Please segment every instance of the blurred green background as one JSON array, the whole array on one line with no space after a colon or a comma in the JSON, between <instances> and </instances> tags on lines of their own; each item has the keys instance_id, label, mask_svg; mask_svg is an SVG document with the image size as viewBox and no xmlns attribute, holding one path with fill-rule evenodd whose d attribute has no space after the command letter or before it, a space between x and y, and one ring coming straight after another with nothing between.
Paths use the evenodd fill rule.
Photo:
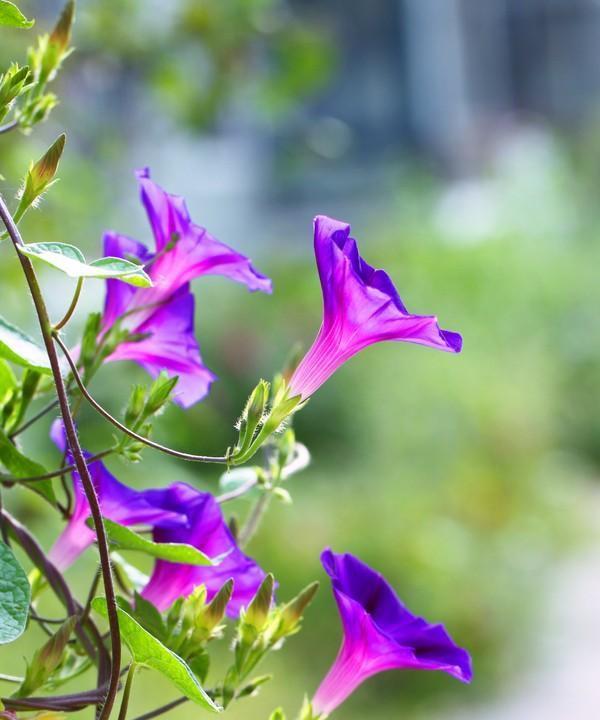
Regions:
<instances>
[{"instance_id":1,"label":"blurred green background","mask_svg":"<svg viewBox=\"0 0 600 720\"><path fill-rule=\"evenodd\" d=\"M233 440L232 424L256 379L274 375L297 342L309 345L321 319L321 296L312 254L312 216L321 212L349 221L367 261L390 272L410 310L438 314L441 325L464 334L464 350L460 357L392 343L370 348L341 370L296 418L297 436L312 452L312 466L288 483L294 505L274 504L250 552L280 580L280 597L290 597L315 577L324 580L317 557L324 546L355 553L386 574L408 606L445 626L474 655L475 681L469 690L442 674L395 673L369 680L337 713L344 720L453 717L501 718L558 717L563 700L573 720L597 718L600 696L593 683L573 684L562 676L580 672L569 640L592 590L585 580L598 574L598 543L594 528L600 459L599 210L597 196L600 150L600 81L595 75L600 24L598 3L492 0L338 2L266 0L81 1L74 38L77 53L68 60L58 86L61 103L46 125L28 137L0 136L2 192L14 196L25 168L65 128L69 138L57 185L21 225L26 239L77 243L90 258L101 253L101 231L113 228L151 243L149 228L137 197L133 169L149 164L158 183L186 197L193 217L223 241L250 255L276 285L273 297L253 295L219 277L197 280L197 324L204 360L220 377L207 401L186 412L172 406L156 429L156 438L179 448L218 454ZM279 704L293 716L305 692L311 694L336 654L341 632L328 583L324 583L301 632L263 666L277 680L229 713L232 718L264 718ZM147 450L141 465L107 464L118 477L136 487L185 481L217 491L218 471L178 463ZM35 333L34 317L11 248L0 247L1 314ZM130 383L145 377L134 365L108 365L93 383L95 396L116 412L124 405ZM31 495L14 489L5 501L50 546L60 522ZM132 716L176 696L158 676L145 672L138 679ZM0 648L0 670L22 673L23 657L42 639L33 632L17 644ZM47 440L48 423L41 423L22 440L35 457L52 468L60 461ZM51 270L43 271L49 304L57 317L70 299L71 284ZM101 450L112 432L88 409L79 423L86 448ZM70 334L75 343L87 313L101 306L103 286L89 282ZM22 0L22 8L41 32L52 24L59 4ZM0 62L23 57L30 35L3 29ZM539 674L541 691L515 710L502 704L530 675ZM67 573L82 594L95 569L92 552ZM564 569L577 561L577 581L565 591ZM181 719L203 714L185 705L169 716ZM249 507L241 500L229 509L242 517ZM586 628L598 647L600 623ZM548 665L548 647L560 672Z\"/></svg>"}]
</instances>

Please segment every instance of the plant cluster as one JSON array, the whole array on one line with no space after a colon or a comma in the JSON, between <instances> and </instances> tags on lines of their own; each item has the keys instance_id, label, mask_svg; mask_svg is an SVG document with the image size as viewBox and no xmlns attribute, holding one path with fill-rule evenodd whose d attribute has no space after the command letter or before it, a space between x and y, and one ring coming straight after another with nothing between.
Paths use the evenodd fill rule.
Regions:
<instances>
[{"instance_id":1,"label":"plant cluster","mask_svg":"<svg viewBox=\"0 0 600 720\"><path fill-rule=\"evenodd\" d=\"M461 335L440 328L436 316L410 314L387 273L370 266L361 256L348 224L322 215L314 220L314 247L323 296L323 322L309 351L270 381L260 380L242 408L232 443L220 456L190 453L162 445L150 436L168 402L187 408L204 399L217 376L203 362L194 327L195 298L190 281L208 274L222 275L254 291L271 293L271 281L244 255L219 241L192 220L184 200L155 184L147 167L136 174L154 242L153 248L117 232L105 233L102 257L89 261L76 246L61 242L25 242L18 223L54 183L66 140L63 134L26 172L14 209L0 196L4 248L23 273L41 332L43 346L0 316L0 453L2 489L20 488L38 493L64 518L64 529L47 552L22 521L0 507L0 643L11 643L32 623L39 624L49 636L29 660L23 677L1 676L16 683L15 693L2 699L2 716L15 719L23 712L71 712L90 706L100 720L109 719L121 692L119 720L125 720L136 673L145 668L164 674L181 696L143 717L155 717L186 701L216 714L255 694L270 676L257 674L260 663L297 633L319 585L313 582L293 597L245 551L273 498L290 501L290 479L308 465L310 454L294 433L293 419L341 365L370 344L388 340L416 343L456 354L461 348ZM360 683L377 672L394 669L442 670L467 683L471 678L471 659L441 625L433 625L407 609L384 578L354 556L324 550L321 558L340 612L343 638L339 653L323 682L298 712L300 720L319 720L331 714ZM75 4L68 2L54 30L29 49L27 65L12 64L0 77L0 133L29 132L50 113L57 100L47 89L69 54ZM217 496L181 482L139 490L121 483L104 464L108 456L139 463L146 447L192 462L223 465L224 492ZM134 386L121 418L93 398L88 385L108 362L137 362L152 378L146 385ZM52 321L37 276L36 265L45 263L74 280L73 294L60 320ZM49 472L20 449L20 436L35 424L57 413L48 432L61 458L58 469ZM80 446L76 415L86 402L116 429L114 443L93 453ZM87 279L106 282L104 310L89 315L82 336L73 344L65 336ZM92 545L100 563L85 600L78 599L66 581L63 572ZM241 526L226 515L227 502L253 492L257 501ZM32 24L10 1L0 0L0 24L28 29ZM51 591L64 607L64 618L50 620L38 614L38 600ZM63 685L94 667L98 681L91 690L60 694ZM222 670L214 668L212 647L222 641L229 643L229 664ZM149 577L123 558L129 551L153 558ZM19 546L34 566L28 577L12 550ZM278 708L270 720L284 720L284 712ZM46 403L34 413L31 407L41 399Z\"/></svg>"}]
</instances>

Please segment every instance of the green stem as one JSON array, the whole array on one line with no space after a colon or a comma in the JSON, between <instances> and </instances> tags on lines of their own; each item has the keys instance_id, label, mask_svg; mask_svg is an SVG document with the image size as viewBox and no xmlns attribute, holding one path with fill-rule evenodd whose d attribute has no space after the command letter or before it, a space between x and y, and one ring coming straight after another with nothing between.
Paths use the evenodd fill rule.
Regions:
<instances>
[{"instance_id":1,"label":"green stem","mask_svg":"<svg viewBox=\"0 0 600 720\"><path fill-rule=\"evenodd\" d=\"M137 670L138 666L135 662L132 662L127 673L127 677L122 697L121 705L119 713L118 720L126 720L126 717L129 703L134 676Z\"/></svg>"},{"instance_id":2,"label":"green stem","mask_svg":"<svg viewBox=\"0 0 600 720\"><path fill-rule=\"evenodd\" d=\"M265 490L254 506L246 522L239 535L239 544L242 548L246 546L255 535L259 527L263 517L269 506L271 498L271 491Z\"/></svg>"},{"instance_id":3,"label":"green stem","mask_svg":"<svg viewBox=\"0 0 600 720\"><path fill-rule=\"evenodd\" d=\"M24 680L24 678L16 676L9 675L2 673L0 673L0 681L8 682L17 684L21 684Z\"/></svg>"},{"instance_id":4,"label":"green stem","mask_svg":"<svg viewBox=\"0 0 600 720\"><path fill-rule=\"evenodd\" d=\"M1 195L0 197L0 216L10 236L26 279L38 319L46 351L49 359L68 444L83 486L93 520L102 569L104 589L106 596L112 654L109 683L105 701L98 715L98 720L107 720L110 715L118 689L121 657L121 642L116 600L111 568L108 541L98 497L79 440L77 432L70 410L68 394L63 377L53 337L51 325L47 309L33 265L27 257L18 251L24 244L18 229Z\"/></svg>"},{"instance_id":5,"label":"green stem","mask_svg":"<svg viewBox=\"0 0 600 720\"><path fill-rule=\"evenodd\" d=\"M68 323L72 316L76 308L78 301L80 297L84 279L81 277L78 278L76 288L70 305L62 319L57 323L53 326L53 331L57 331L61 329Z\"/></svg>"}]
</instances>

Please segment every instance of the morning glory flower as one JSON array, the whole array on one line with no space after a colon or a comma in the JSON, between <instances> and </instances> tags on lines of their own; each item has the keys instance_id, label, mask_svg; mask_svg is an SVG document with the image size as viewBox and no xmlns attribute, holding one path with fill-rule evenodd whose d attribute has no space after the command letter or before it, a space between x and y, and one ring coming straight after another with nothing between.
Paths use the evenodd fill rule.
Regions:
<instances>
[{"instance_id":1,"label":"morning glory flower","mask_svg":"<svg viewBox=\"0 0 600 720\"><path fill-rule=\"evenodd\" d=\"M161 506L176 513L186 513L188 520L186 526L155 527L153 537L156 542L173 542L190 544L212 558L221 558L217 566L195 566L179 564L158 560L148 583L141 594L161 611L167 609L177 598L189 596L200 584L206 587L209 601L231 577L234 581L233 592L227 608L227 614L232 617L237 616L243 606L247 606L253 598L265 577L265 573L250 557L246 556L238 546L224 519L219 505L211 494L201 492L183 483L176 483L168 488L161 500Z\"/></svg>"},{"instance_id":2,"label":"morning glory flower","mask_svg":"<svg viewBox=\"0 0 600 720\"><path fill-rule=\"evenodd\" d=\"M472 679L471 660L468 653L456 645L442 625L432 625L422 618L414 615L405 607L387 581L378 573L350 554L336 554L328 549L323 552L321 559L325 570L330 577L343 628L343 640L338 656L316 693L313 702L314 712L320 716L327 716L334 710L367 678L380 672L397 669L441 670L468 684Z\"/></svg>"},{"instance_id":3,"label":"morning glory flower","mask_svg":"<svg viewBox=\"0 0 600 720\"><path fill-rule=\"evenodd\" d=\"M189 281L204 274L222 275L247 286L250 291L271 292L271 281L254 268L250 260L214 238L208 231L192 222L183 198L169 194L152 181L148 169L137 172L141 194L155 240L155 251L151 250L136 240L114 232L107 232L104 237L104 254L140 261L153 281L151 288L138 288L113 280L108 280L102 327L107 329L119 321L121 326L143 338L138 342L124 342L109 356L108 360L134 360L155 378L162 370L180 376L174 395L175 401L185 407L193 405L207 394L215 376L203 363L194 333L194 298L190 290Z\"/></svg>"},{"instance_id":4,"label":"morning glory flower","mask_svg":"<svg viewBox=\"0 0 600 720\"><path fill-rule=\"evenodd\" d=\"M460 334L440 329L436 316L414 315L408 312L390 278L383 270L373 268L360 256L355 239L350 236L350 225L325 216L317 216L314 221L314 242L316 259L323 293L324 310L322 324L314 343L298 366L290 381L289 394L308 398L348 359L369 345L386 340L411 342L451 352L460 352L462 341Z\"/></svg>"},{"instance_id":5,"label":"morning glory flower","mask_svg":"<svg viewBox=\"0 0 600 720\"><path fill-rule=\"evenodd\" d=\"M157 493L166 491L138 491L128 487L117 480L99 459L89 463L88 468L97 493L103 514L106 518L123 525L181 524L186 522L186 515L161 507ZM81 553L95 541L95 532L85 524L91 514L87 499L78 472L72 471L74 502L72 514L67 524L49 552L49 557L59 570L63 570L70 566ZM51 437L60 450L64 452L66 448L64 429L61 421L57 420L52 424ZM72 456L67 452L66 459L68 463L72 463ZM90 457L89 453L85 453L86 457Z\"/></svg>"}]
</instances>

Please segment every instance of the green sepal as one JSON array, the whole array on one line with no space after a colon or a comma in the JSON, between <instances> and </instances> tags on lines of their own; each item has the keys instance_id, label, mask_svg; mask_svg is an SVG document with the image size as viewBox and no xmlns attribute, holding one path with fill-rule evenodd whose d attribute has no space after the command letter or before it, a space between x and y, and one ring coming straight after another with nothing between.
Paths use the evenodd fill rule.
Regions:
<instances>
[{"instance_id":1,"label":"green sepal","mask_svg":"<svg viewBox=\"0 0 600 720\"><path fill-rule=\"evenodd\" d=\"M53 183L64 148L66 140L66 136L63 132L57 139L37 162L31 164L25 179L18 207L14 215L15 222L19 221L25 213L50 186Z\"/></svg>"}]
</instances>

